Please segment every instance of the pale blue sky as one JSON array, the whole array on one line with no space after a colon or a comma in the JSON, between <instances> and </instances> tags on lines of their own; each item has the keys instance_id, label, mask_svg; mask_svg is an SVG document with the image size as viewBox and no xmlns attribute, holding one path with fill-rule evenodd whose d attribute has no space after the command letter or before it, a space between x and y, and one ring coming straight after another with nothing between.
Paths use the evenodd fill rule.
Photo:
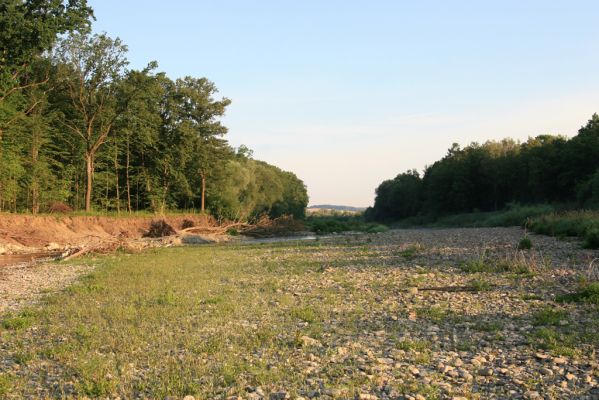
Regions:
<instances>
[{"instance_id":1,"label":"pale blue sky","mask_svg":"<svg viewBox=\"0 0 599 400\"><path fill-rule=\"evenodd\" d=\"M132 68L141 68L154 59L170 77L204 76L216 83L220 93L233 101L224 120L232 145L245 144L254 150L254 157L295 172L308 186L311 204L329 203L365 206L372 204L376 185L409 168L421 169L444 155L452 142L465 143L510 137L521 139L544 133L558 133L573 136L599 106L599 1L350 1L346 0L258 1L192 1L90 0L97 18L93 28L121 38L128 46Z\"/></svg>"}]
</instances>

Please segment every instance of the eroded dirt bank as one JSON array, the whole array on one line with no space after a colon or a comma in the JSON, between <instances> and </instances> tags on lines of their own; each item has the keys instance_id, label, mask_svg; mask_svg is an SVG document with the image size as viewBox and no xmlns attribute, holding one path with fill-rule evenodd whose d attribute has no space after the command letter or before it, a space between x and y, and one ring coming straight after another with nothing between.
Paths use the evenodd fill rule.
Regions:
<instances>
[{"instance_id":1,"label":"eroded dirt bank","mask_svg":"<svg viewBox=\"0 0 599 400\"><path fill-rule=\"evenodd\" d=\"M182 229L184 221L189 221L195 226L216 226L217 222L213 218L203 215L153 216L116 217L84 216L37 216L0 214L0 255L5 254L31 252L42 250L57 250L71 246L84 246L90 243L114 239L139 239L147 232L152 221L163 219L175 229Z\"/></svg>"}]
</instances>

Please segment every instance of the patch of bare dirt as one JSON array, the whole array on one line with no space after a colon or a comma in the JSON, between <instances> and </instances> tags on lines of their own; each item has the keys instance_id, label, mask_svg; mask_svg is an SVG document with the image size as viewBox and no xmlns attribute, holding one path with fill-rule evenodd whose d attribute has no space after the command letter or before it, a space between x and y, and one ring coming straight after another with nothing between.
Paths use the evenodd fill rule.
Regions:
<instances>
[{"instance_id":1,"label":"patch of bare dirt","mask_svg":"<svg viewBox=\"0 0 599 400\"><path fill-rule=\"evenodd\" d=\"M6 254L30 252L42 250L52 250L67 249L71 247L88 247L99 242L108 242L132 240L142 238L148 231L153 221L160 220L177 229L190 224L197 227L211 227L219 225L212 217L204 215L189 215L158 217L108 217L86 216L41 216L0 214L0 255Z\"/></svg>"}]
</instances>

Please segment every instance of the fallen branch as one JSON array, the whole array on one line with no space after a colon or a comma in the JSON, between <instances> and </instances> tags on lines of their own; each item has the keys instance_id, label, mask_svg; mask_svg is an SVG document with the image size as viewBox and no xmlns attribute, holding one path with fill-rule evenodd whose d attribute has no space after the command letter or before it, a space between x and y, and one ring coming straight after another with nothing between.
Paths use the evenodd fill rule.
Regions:
<instances>
[{"instance_id":1,"label":"fallen branch","mask_svg":"<svg viewBox=\"0 0 599 400\"><path fill-rule=\"evenodd\" d=\"M84 248L80 249L74 253L67 256L62 259L65 261L67 261L84 255L92 251L95 248Z\"/></svg>"},{"instance_id":2,"label":"fallen branch","mask_svg":"<svg viewBox=\"0 0 599 400\"><path fill-rule=\"evenodd\" d=\"M471 286L444 286L442 287L429 287L417 288L419 292L420 291L435 291L456 292L462 292L471 291L476 292L477 290L475 287ZM409 289L408 289L401 290L405 292L409 291Z\"/></svg>"},{"instance_id":3,"label":"fallen branch","mask_svg":"<svg viewBox=\"0 0 599 400\"><path fill-rule=\"evenodd\" d=\"M244 223L234 223L229 225L214 227L191 227L180 230L179 233L196 232L200 231L213 232L225 232L232 228L240 227L245 228L250 228L254 226L250 224Z\"/></svg>"}]
</instances>

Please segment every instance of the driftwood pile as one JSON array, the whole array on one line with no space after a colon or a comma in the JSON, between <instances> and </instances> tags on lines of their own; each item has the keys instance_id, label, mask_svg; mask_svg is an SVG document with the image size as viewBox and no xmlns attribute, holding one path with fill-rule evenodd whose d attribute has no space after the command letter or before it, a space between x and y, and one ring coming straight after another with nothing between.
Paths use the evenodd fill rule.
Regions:
<instances>
[{"instance_id":1,"label":"driftwood pile","mask_svg":"<svg viewBox=\"0 0 599 400\"><path fill-rule=\"evenodd\" d=\"M258 238L263 238L277 236L293 235L305 229L303 223L290 216L285 216L274 219L263 216L254 223L236 222L232 221L216 226L204 225L195 227L193 221L185 219L181 225L181 229L177 230L164 220L156 220L151 222L147 232L143 234L143 238L162 238L190 234L204 234L214 236L220 236L230 234L241 234L247 236ZM108 239L100 239L92 244L77 248L71 249L62 254L62 260L68 260L92 253L100 253L102 254L111 253L119 249L136 249L132 241L124 237L120 236L119 237Z\"/></svg>"}]
</instances>

